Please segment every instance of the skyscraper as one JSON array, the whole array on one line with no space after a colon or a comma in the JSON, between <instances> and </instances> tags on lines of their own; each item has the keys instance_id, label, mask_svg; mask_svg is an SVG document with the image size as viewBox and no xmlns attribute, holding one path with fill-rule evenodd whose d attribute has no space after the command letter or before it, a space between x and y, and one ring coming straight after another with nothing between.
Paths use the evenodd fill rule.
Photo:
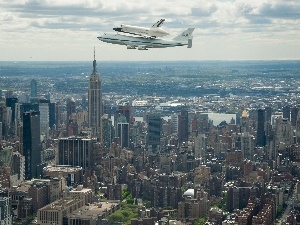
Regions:
<instances>
[{"instance_id":1,"label":"skyscraper","mask_svg":"<svg viewBox=\"0 0 300 225\"><path fill-rule=\"evenodd\" d=\"M31 94L30 97L37 97L37 84L36 80L32 79L30 85L31 90Z\"/></svg>"},{"instance_id":2,"label":"skyscraper","mask_svg":"<svg viewBox=\"0 0 300 225\"><path fill-rule=\"evenodd\" d=\"M290 113L291 109L289 105L285 105L283 108L282 113L283 111L283 118L285 118L289 120L290 122Z\"/></svg>"},{"instance_id":3,"label":"skyscraper","mask_svg":"<svg viewBox=\"0 0 300 225\"><path fill-rule=\"evenodd\" d=\"M93 71L89 78L88 97L88 102L89 106L88 110L89 114L89 126L91 129L92 137L95 137L100 139L100 130L102 111L102 98L101 83L100 76L96 69L95 50L94 51Z\"/></svg>"},{"instance_id":4,"label":"skyscraper","mask_svg":"<svg viewBox=\"0 0 300 225\"><path fill-rule=\"evenodd\" d=\"M76 111L75 99L73 97L68 99L67 100L66 106L67 114L67 124L69 124L69 121L72 120L72 114L77 112Z\"/></svg>"},{"instance_id":5,"label":"skyscraper","mask_svg":"<svg viewBox=\"0 0 300 225\"><path fill-rule=\"evenodd\" d=\"M179 143L185 142L188 141L188 128L189 124L188 117L188 111L184 109L182 109L180 115L178 117L178 139Z\"/></svg>"},{"instance_id":6,"label":"skyscraper","mask_svg":"<svg viewBox=\"0 0 300 225\"><path fill-rule=\"evenodd\" d=\"M31 111L29 112L25 112L23 115L23 154L25 158L25 179L29 179L36 178L40 175L41 171L41 153L40 130L40 112Z\"/></svg>"},{"instance_id":7,"label":"skyscraper","mask_svg":"<svg viewBox=\"0 0 300 225\"><path fill-rule=\"evenodd\" d=\"M299 144L300 144L300 113L299 111L297 115L296 126L296 143Z\"/></svg>"},{"instance_id":8,"label":"skyscraper","mask_svg":"<svg viewBox=\"0 0 300 225\"><path fill-rule=\"evenodd\" d=\"M40 131L41 135L43 135L47 140L49 137L49 108L50 100L42 99L41 99L39 104L40 118Z\"/></svg>"},{"instance_id":9,"label":"skyscraper","mask_svg":"<svg viewBox=\"0 0 300 225\"><path fill-rule=\"evenodd\" d=\"M0 197L0 224L3 225L1 224L9 225L13 224L12 221L11 199L7 197Z\"/></svg>"},{"instance_id":10,"label":"skyscraper","mask_svg":"<svg viewBox=\"0 0 300 225\"><path fill-rule=\"evenodd\" d=\"M156 149L157 146L160 145L160 141L162 125L161 117L160 116L155 114L150 114L152 115L148 115L147 120L148 124L147 133L147 146L152 145L152 149Z\"/></svg>"},{"instance_id":11,"label":"skyscraper","mask_svg":"<svg viewBox=\"0 0 300 225\"><path fill-rule=\"evenodd\" d=\"M59 159L59 164L62 165L80 166L84 169L85 169L91 166L91 149L92 140L90 139L77 138L73 137L68 137L70 138L60 138L58 143Z\"/></svg>"},{"instance_id":12,"label":"skyscraper","mask_svg":"<svg viewBox=\"0 0 300 225\"><path fill-rule=\"evenodd\" d=\"M118 123L117 126L117 130L118 136L120 139L120 143L122 148L130 147L129 146L129 123Z\"/></svg>"},{"instance_id":13,"label":"skyscraper","mask_svg":"<svg viewBox=\"0 0 300 225\"><path fill-rule=\"evenodd\" d=\"M291 108L291 122L292 126L296 126L296 124L298 116L299 108L298 106L295 106Z\"/></svg>"},{"instance_id":14,"label":"skyscraper","mask_svg":"<svg viewBox=\"0 0 300 225\"><path fill-rule=\"evenodd\" d=\"M260 147L264 147L266 143L265 128L265 110L263 109L258 109L257 114L257 136L256 141L257 139L256 145Z\"/></svg>"},{"instance_id":15,"label":"skyscraper","mask_svg":"<svg viewBox=\"0 0 300 225\"><path fill-rule=\"evenodd\" d=\"M12 97L10 98L6 98L6 107L10 107L11 109L11 123L14 123L15 119L15 111L16 107L15 104L18 103L18 98Z\"/></svg>"},{"instance_id":16,"label":"skyscraper","mask_svg":"<svg viewBox=\"0 0 300 225\"><path fill-rule=\"evenodd\" d=\"M104 114L101 118L101 137L100 141L108 148L110 148L112 141L112 122L110 118L109 119L108 114Z\"/></svg>"}]
</instances>

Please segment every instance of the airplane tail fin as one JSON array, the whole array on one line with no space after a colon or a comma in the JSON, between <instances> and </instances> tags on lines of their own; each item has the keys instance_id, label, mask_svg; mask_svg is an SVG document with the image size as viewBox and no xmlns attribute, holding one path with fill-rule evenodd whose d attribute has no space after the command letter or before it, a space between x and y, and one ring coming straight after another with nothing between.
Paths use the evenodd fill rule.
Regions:
<instances>
[{"instance_id":1,"label":"airplane tail fin","mask_svg":"<svg viewBox=\"0 0 300 225\"><path fill-rule=\"evenodd\" d=\"M164 24L165 19L161 19L154 24L153 25L152 27L158 27L162 26L163 22Z\"/></svg>"},{"instance_id":2,"label":"airplane tail fin","mask_svg":"<svg viewBox=\"0 0 300 225\"><path fill-rule=\"evenodd\" d=\"M193 37L192 34L195 28L189 28L183 32L179 35L172 39L175 41L185 42L189 42L190 39L191 41Z\"/></svg>"}]
</instances>

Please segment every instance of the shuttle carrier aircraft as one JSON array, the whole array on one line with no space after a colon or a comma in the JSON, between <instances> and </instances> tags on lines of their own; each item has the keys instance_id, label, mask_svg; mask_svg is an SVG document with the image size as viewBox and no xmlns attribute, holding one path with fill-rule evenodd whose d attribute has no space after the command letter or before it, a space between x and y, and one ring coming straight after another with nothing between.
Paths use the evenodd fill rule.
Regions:
<instances>
[{"instance_id":1,"label":"shuttle carrier aircraft","mask_svg":"<svg viewBox=\"0 0 300 225\"><path fill-rule=\"evenodd\" d=\"M160 30L160 25L165 21L162 19L156 23L150 28L146 28L127 25L121 25L121 27L114 28L115 31L132 34L134 35L127 35L116 33L105 33L97 38L102 41L113 44L126 45L128 50L129 49L148 50L148 48L163 48L170 47L183 46L187 45L188 49L192 47L192 34L195 28L189 28L176 37L171 40L169 40L158 38L169 34L161 29Z\"/></svg>"}]
</instances>

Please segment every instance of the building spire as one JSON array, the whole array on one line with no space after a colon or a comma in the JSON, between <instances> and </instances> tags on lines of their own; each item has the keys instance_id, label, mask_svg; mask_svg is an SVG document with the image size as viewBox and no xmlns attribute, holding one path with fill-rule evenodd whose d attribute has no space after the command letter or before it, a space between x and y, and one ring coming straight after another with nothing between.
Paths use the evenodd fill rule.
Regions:
<instances>
[{"instance_id":1,"label":"building spire","mask_svg":"<svg viewBox=\"0 0 300 225\"><path fill-rule=\"evenodd\" d=\"M94 49L94 55L93 68L93 73L96 73L97 72L96 67L97 63L96 65L95 52L95 46Z\"/></svg>"}]
</instances>

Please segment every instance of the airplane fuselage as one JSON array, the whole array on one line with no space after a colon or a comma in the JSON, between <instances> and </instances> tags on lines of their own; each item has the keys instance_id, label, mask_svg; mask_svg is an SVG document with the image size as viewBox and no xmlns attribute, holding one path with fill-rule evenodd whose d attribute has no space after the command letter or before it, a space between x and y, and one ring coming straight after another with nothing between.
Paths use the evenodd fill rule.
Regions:
<instances>
[{"instance_id":1,"label":"airplane fuselage","mask_svg":"<svg viewBox=\"0 0 300 225\"><path fill-rule=\"evenodd\" d=\"M137 48L140 50L147 50L147 48L161 48L172 47L188 45L188 43L172 40L167 40L156 38L147 37L133 36L122 35L118 34L104 33L104 34L96 38L104 42L122 45L126 45L128 49L133 49Z\"/></svg>"}]
</instances>

